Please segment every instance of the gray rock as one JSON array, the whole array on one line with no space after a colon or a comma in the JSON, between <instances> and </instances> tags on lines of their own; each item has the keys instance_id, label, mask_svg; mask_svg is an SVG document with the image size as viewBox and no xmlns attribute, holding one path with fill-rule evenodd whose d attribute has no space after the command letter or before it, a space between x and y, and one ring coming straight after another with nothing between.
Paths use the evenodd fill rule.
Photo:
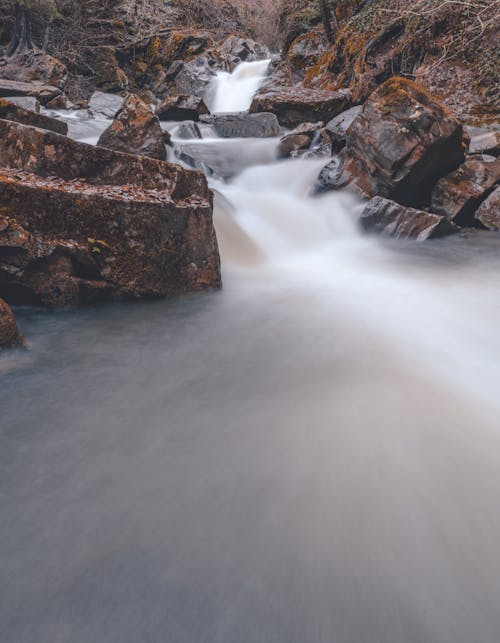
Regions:
<instances>
[{"instance_id":1,"label":"gray rock","mask_svg":"<svg viewBox=\"0 0 500 643\"><path fill-rule=\"evenodd\" d=\"M203 139L202 134L199 126L196 122L192 121L188 121L181 124L175 131L174 137L178 139L186 140L195 139Z\"/></svg>"},{"instance_id":2,"label":"gray rock","mask_svg":"<svg viewBox=\"0 0 500 643\"><path fill-rule=\"evenodd\" d=\"M36 97L26 96L8 96L8 102L15 104L25 109L37 112L38 114L40 111L40 103Z\"/></svg>"},{"instance_id":3,"label":"gray rock","mask_svg":"<svg viewBox=\"0 0 500 643\"><path fill-rule=\"evenodd\" d=\"M276 137L281 134L281 128L277 118L274 114L268 113L249 114L245 112L236 112L232 113L216 114L209 117L202 117L202 122L212 125L218 135L223 138L265 138Z\"/></svg>"},{"instance_id":4,"label":"gray rock","mask_svg":"<svg viewBox=\"0 0 500 643\"><path fill-rule=\"evenodd\" d=\"M500 155L500 130L496 129L490 129L474 127L465 127L466 130L470 137L469 152L471 154L490 154L496 156Z\"/></svg>"},{"instance_id":5,"label":"gray rock","mask_svg":"<svg viewBox=\"0 0 500 643\"><path fill-rule=\"evenodd\" d=\"M174 82L176 90L180 94L185 94L204 98L207 90L210 84L215 77L215 72L212 68L209 61L206 57L200 56L190 61L182 63L176 66ZM171 72L170 67L167 74ZM173 65L177 64L174 61Z\"/></svg>"},{"instance_id":6,"label":"gray rock","mask_svg":"<svg viewBox=\"0 0 500 643\"><path fill-rule=\"evenodd\" d=\"M318 195L331 190L338 190L348 185L351 180L351 176L344 168L344 160L340 157L336 156L328 163L323 167L319 174L315 185L313 189L313 194Z\"/></svg>"},{"instance_id":7,"label":"gray rock","mask_svg":"<svg viewBox=\"0 0 500 643\"><path fill-rule=\"evenodd\" d=\"M202 115L208 115L209 111L204 101L200 97L193 95L187 95L181 94L179 95L168 96L156 107L156 114L160 120L169 121L184 121L189 120L194 121L198 121Z\"/></svg>"},{"instance_id":8,"label":"gray rock","mask_svg":"<svg viewBox=\"0 0 500 643\"><path fill-rule=\"evenodd\" d=\"M124 100L121 96L97 91L91 96L88 106L89 112L96 118L102 118L113 119L121 108Z\"/></svg>"},{"instance_id":9,"label":"gray rock","mask_svg":"<svg viewBox=\"0 0 500 643\"><path fill-rule=\"evenodd\" d=\"M361 214L360 223L363 229L370 232L378 233L400 239L414 239L420 241L433 238L441 237L456 233L459 229L445 217L412 208L406 207L383 197L377 196L370 200Z\"/></svg>"},{"instance_id":10,"label":"gray rock","mask_svg":"<svg viewBox=\"0 0 500 643\"><path fill-rule=\"evenodd\" d=\"M328 122L325 128L332 141L332 151L337 153L342 150L346 143L347 131L354 120L358 117L362 110L362 106L355 106L343 112Z\"/></svg>"}]
</instances>

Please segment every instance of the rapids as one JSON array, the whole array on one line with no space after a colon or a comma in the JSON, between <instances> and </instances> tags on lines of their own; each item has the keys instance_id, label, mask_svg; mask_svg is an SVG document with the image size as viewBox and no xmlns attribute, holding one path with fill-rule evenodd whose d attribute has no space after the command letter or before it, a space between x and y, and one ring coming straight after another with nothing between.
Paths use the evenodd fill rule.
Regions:
<instances>
[{"instance_id":1,"label":"rapids","mask_svg":"<svg viewBox=\"0 0 500 643\"><path fill-rule=\"evenodd\" d=\"M215 219L223 265L224 291L170 301L114 305L57 313L28 309L15 311L33 347L29 353L11 353L1 358L0 505L0 618L2 643L135 643L139 641L193 643L496 643L500 629L500 436L498 383L500 379L500 238L488 232L418 244L361 236L355 222L359 204L346 194L308 195L322 160L274 161L268 150L277 142L238 141L239 156L253 155L232 180L209 179L216 194ZM239 70L217 82L235 84L219 108L234 109L233 93L247 106L255 87ZM223 158L225 145L210 137L198 144Z\"/></svg>"}]
</instances>

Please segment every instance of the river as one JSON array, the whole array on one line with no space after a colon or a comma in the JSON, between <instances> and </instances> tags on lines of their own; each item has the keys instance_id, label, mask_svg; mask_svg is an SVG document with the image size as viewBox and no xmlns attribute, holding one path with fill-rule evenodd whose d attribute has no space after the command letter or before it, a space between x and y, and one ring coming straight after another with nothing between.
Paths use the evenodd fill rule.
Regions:
<instances>
[{"instance_id":1,"label":"river","mask_svg":"<svg viewBox=\"0 0 500 643\"><path fill-rule=\"evenodd\" d=\"M207 141L197 144L238 165L233 180L210 179L216 194L215 221L223 259L223 291L158 302L109 305L75 311L16 310L17 317L32 346L28 353L8 353L0 359L1 394L0 469L0 641L13 643L497 643L500 630L500 334L500 238L493 233L478 233L419 244L361 236L354 221L359 205L344 193L313 199L308 195L322 160L272 161L275 141ZM246 107L263 71L258 64L217 79L225 86L216 109Z\"/></svg>"}]
</instances>

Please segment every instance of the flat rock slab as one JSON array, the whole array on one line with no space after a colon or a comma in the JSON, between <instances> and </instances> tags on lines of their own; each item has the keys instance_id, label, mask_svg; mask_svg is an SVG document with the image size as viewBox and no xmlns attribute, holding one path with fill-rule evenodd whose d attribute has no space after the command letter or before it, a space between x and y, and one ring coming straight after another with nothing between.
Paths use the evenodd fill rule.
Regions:
<instances>
[{"instance_id":1,"label":"flat rock slab","mask_svg":"<svg viewBox=\"0 0 500 643\"><path fill-rule=\"evenodd\" d=\"M43 106L58 95L62 94L62 92L59 88L41 83L35 82L30 83L11 80L0 78L0 97L19 96L36 97Z\"/></svg>"},{"instance_id":2,"label":"flat rock slab","mask_svg":"<svg viewBox=\"0 0 500 643\"><path fill-rule=\"evenodd\" d=\"M500 230L500 185L488 196L475 213L475 219L487 229L496 231Z\"/></svg>"},{"instance_id":3,"label":"flat rock slab","mask_svg":"<svg viewBox=\"0 0 500 643\"><path fill-rule=\"evenodd\" d=\"M55 132L62 135L66 135L68 131L68 126L65 122L25 108L17 104L11 102L7 99L0 98L0 119L9 120L22 124L36 127Z\"/></svg>"},{"instance_id":4,"label":"flat rock slab","mask_svg":"<svg viewBox=\"0 0 500 643\"><path fill-rule=\"evenodd\" d=\"M233 113L226 113L216 114L206 117L202 117L202 122L212 125L217 135L223 138L268 138L280 136L282 129L275 114L267 113L249 114L245 112L237 112Z\"/></svg>"},{"instance_id":5,"label":"flat rock slab","mask_svg":"<svg viewBox=\"0 0 500 643\"><path fill-rule=\"evenodd\" d=\"M280 88L263 90L256 95L250 107L250 113L269 112L276 115L281 125L285 127L294 128L305 122L327 122L350 106L351 95L348 90L341 90L332 92L295 87L278 87Z\"/></svg>"}]
</instances>

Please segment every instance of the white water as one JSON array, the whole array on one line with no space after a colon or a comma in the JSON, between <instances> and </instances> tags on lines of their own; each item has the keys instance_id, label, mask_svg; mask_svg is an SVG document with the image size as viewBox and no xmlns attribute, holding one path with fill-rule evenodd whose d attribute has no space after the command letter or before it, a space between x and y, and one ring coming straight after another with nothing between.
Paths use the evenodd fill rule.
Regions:
<instances>
[{"instance_id":1,"label":"white water","mask_svg":"<svg viewBox=\"0 0 500 643\"><path fill-rule=\"evenodd\" d=\"M500 626L500 447L498 383L500 379L500 240L488 233L420 244L395 242L361 236L356 225L357 203L345 194L328 194L317 200L307 196L321 161L271 162L267 147L239 140L240 155L253 163L231 182L210 181L216 192L215 221L221 248L225 289L220 293L164 302L105 307L61 314L20 311L19 318L34 347L2 385L1 433L0 616L3 643L172 641L178 643L497 643ZM205 148L224 156L224 145L208 140Z\"/></svg>"},{"instance_id":2,"label":"white water","mask_svg":"<svg viewBox=\"0 0 500 643\"><path fill-rule=\"evenodd\" d=\"M253 96L264 81L266 77L270 60L264 60L262 61L241 63L232 73L220 71L217 75L214 86L209 93L213 93L214 97L210 106L212 113L245 111L249 109Z\"/></svg>"}]
</instances>

